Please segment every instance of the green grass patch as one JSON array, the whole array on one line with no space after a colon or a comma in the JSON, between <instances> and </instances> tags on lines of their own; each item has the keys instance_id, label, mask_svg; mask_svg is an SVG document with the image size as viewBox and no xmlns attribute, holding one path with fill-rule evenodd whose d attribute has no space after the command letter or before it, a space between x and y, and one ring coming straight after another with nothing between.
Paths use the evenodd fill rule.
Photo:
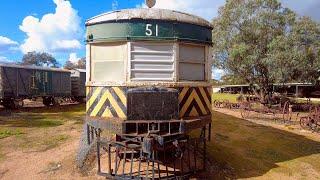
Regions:
<instances>
[{"instance_id":1,"label":"green grass patch","mask_svg":"<svg viewBox=\"0 0 320 180\"><path fill-rule=\"evenodd\" d=\"M39 128L43 128L54 127L59 126L64 124L64 122L62 120L52 119L49 117L48 117L41 115L30 114L28 115L24 114L20 114L16 116L18 117L8 118L8 119L3 121L3 126L10 127L21 127L34 128L32 127Z\"/></svg>"},{"instance_id":2,"label":"green grass patch","mask_svg":"<svg viewBox=\"0 0 320 180\"><path fill-rule=\"evenodd\" d=\"M17 112L9 116L0 116L0 127L16 127L37 128L45 128L61 126L67 122L72 122L75 124L83 124L83 120L85 116L85 105L76 105L78 106L52 107L51 109L43 108L27 109L27 111Z\"/></svg>"},{"instance_id":3,"label":"green grass patch","mask_svg":"<svg viewBox=\"0 0 320 180\"><path fill-rule=\"evenodd\" d=\"M45 150L51 149L56 147L65 142L69 137L70 136L66 135L62 134L62 135L53 136L53 137L46 139L43 141L43 145L45 146Z\"/></svg>"},{"instance_id":4,"label":"green grass patch","mask_svg":"<svg viewBox=\"0 0 320 180\"><path fill-rule=\"evenodd\" d=\"M308 100L304 98L289 98L292 100L297 103L310 103L314 105L319 105L320 103L320 101L314 101L316 100L308 102Z\"/></svg>"},{"instance_id":5,"label":"green grass patch","mask_svg":"<svg viewBox=\"0 0 320 180\"><path fill-rule=\"evenodd\" d=\"M0 129L0 139L1 139L12 136L23 134L19 129Z\"/></svg>"},{"instance_id":6,"label":"green grass patch","mask_svg":"<svg viewBox=\"0 0 320 180\"><path fill-rule=\"evenodd\" d=\"M34 151L44 151L55 148L62 144L70 138L70 136L69 135L61 134L60 135L56 135L50 136L50 135L39 137L28 137L24 136L20 137L20 145L19 147L23 149L26 149Z\"/></svg>"},{"instance_id":7,"label":"green grass patch","mask_svg":"<svg viewBox=\"0 0 320 180\"><path fill-rule=\"evenodd\" d=\"M227 100L230 102L235 103L237 102L237 98L241 95L237 94L221 93L214 93L212 96L212 102L216 100L218 101L222 101Z\"/></svg>"}]
</instances>

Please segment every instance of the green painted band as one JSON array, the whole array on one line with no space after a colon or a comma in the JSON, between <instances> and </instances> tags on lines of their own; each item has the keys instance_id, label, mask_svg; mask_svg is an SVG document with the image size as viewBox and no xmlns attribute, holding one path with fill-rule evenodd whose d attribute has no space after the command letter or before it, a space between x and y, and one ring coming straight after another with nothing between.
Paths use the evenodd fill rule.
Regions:
<instances>
[{"instance_id":1,"label":"green painted band","mask_svg":"<svg viewBox=\"0 0 320 180\"><path fill-rule=\"evenodd\" d=\"M200 43L212 44L212 28L208 27L185 23L164 21L150 20L130 20L132 21L108 22L99 24L95 24L87 26L87 42L105 42L124 40L128 41L131 40L135 41L146 40L165 40L184 41Z\"/></svg>"}]
</instances>

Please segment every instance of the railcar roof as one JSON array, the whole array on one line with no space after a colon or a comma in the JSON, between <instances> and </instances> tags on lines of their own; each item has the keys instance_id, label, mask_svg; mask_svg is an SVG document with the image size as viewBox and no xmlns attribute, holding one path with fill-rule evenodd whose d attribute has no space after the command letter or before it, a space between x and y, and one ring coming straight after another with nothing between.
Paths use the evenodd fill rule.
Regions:
<instances>
[{"instance_id":1,"label":"railcar roof","mask_svg":"<svg viewBox=\"0 0 320 180\"><path fill-rule=\"evenodd\" d=\"M125 20L136 19L145 19L160 20L175 21L188 23L212 28L212 26L210 22L200 17L190 14L182 12L171 10L166 9L142 8L137 8L135 9L128 9L120 10L104 13L87 20L86 23L87 26L94 24L106 22L111 21Z\"/></svg>"},{"instance_id":2,"label":"railcar roof","mask_svg":"<svg viewBox=\"0 0 320 180\"><path fill-rule=\"evenodd\" d=\"M0 63L0 67L9 67L14 68L27 69L42 70L48 71L63 72L72 72L70 71L65 69L57 68L43 67L39 66L25 65L21 65L6 63Z\"/></svg>"}]
</instances>

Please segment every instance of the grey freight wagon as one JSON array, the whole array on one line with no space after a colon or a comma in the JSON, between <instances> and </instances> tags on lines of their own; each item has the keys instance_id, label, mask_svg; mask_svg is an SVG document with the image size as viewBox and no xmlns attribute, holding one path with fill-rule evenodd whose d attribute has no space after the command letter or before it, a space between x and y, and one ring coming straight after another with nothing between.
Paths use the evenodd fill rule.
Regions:
<instances>
[{"instance_id":1,"label":"grey freight wagon","mask_svg":"<svg viewBox=\"0 0 320 180\"><path fill-rule=\"evenodd\" d=\"M71 85L72 89L71 90L72 97L74 100L75 101L79 102L83 102L86 96L86 89L85 85L86 81L86 70L84 69L75 69L71 70Z\"/></svg>"},{"instance_id":2,"label":"grey freight wagon","mask_svg":"<svg viewBox=\"0 0 320 180\"><path fill-rule=\"evenodd\" d=\"M71 96L71 71L56 68L52 68L32 66L26 66L7 64L0 64L0 102L4 107L9 108L15 108L20 105L23 105L23 99L42 97L44 105L48 106L56 104L58 98L69 97Z\"/></svg>"}]
</instances>

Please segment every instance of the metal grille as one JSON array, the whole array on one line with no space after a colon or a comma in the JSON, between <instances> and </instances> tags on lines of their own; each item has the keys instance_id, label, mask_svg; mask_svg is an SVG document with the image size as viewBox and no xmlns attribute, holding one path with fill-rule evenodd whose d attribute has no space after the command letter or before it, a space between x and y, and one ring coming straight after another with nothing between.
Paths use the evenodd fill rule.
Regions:
<instances>
[{"instance_id":1,"label":"metal grille","mask_svg":"<svg viewBox=\"0 0 320 180\"><path fill-rule=\"evenodd\" d=\"M131 58L130 62L131 64L130 68L131 74L131 80L136 81L142 81L144 80L149 81L162 80L173 81L174 66L173 49L173 44L166 43L162 44L144 43L131 43Z\"/></svg>"}]
</instances>

